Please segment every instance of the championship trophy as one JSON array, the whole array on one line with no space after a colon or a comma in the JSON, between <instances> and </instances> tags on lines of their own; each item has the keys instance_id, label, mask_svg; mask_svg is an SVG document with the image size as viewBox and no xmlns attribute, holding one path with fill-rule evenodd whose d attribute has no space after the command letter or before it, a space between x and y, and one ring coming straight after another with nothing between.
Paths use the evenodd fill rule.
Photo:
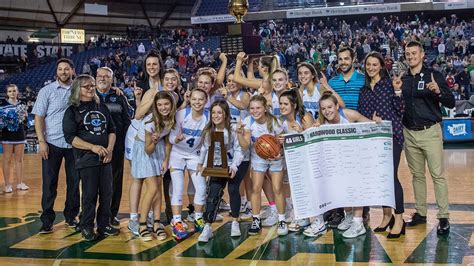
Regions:
<instances>
[{"instance_id":1,"label":"championship trophy","mask_svg":"<svg viewBox=\"0 0 474 266\"><path fill-rule=\"evenodd\" d=\"M230 178L227 159L227 154L224 141L224 133L221 131L215 131L210 133L210 144L207 161L207 165L203 171L202 176L208 176L217 177ZM221 166L214 166L214 160L215 142L218 142L220 147L221 153Z\"/></svg>"},{"instance_id":2,"label":"championship trophy","mask_svg":"<svg viewBox=\"0 0 474 266\"><path fill-rule=\"evenodd\" d=\"M243 51L249 54L260 54L260 49L259 45L260 41L260 36L253 36L252 33L253 29L251 24L241 23L245 21L241 19L246 15L249 8L248 0L229 0L228 7L229 13L236 18L236 22L234 24L228 25L228 36L221 37L220 48L221 46L221 51L225 53L229 56L235 56L239 52Z\"/></svg>"},{"instance_id":3,"label":"championship trophy","mask_svg":"<svg viewBox=\"0 0 474 266\"><path fill-rule=\"evenodd\" d=\"M236 23L238 24L242 24L240 23L244 22L242 19L247 13L249 6L248 0L229 0L228 6L229 14L235 17L236 19Z\"/></svg>"}]
</instances>

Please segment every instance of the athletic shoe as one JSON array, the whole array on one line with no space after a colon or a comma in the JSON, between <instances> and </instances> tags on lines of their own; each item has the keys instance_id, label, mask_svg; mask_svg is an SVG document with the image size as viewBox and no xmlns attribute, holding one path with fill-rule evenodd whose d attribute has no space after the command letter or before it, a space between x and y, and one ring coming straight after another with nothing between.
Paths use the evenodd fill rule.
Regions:
<instances>
[{"instance_id":1,"label":"athletic shoe","mask_svg":"<svg viewBox=\"0 0 474 266\"><path fill-rule=\"evenodd\" d=\"M262 208L260 212L260 218L263 220L270 216L272 213L273 212L271 207L269 206L266 206L262 207Z\"/></svg>"},{"instance_id":2,"label":"athletic shoe","mask_svg":"<svg viewBox=\"0 0 474 266\"><path fill-rule=\"evenodd\" d=\"M249 202L247 201L243 202L242 201L240 208L240 213L244 213L249 207L248 204L249 206Z\"/></svg>"},{"instance_id":3,"label":"athletic shoe","mask_svg":"<svg viewBox=\"0 0 474 266\"><path fill-rule=\"evenodd\" d=\"M326 221L326 217L325 220L326 222L327 220L327 225L331 228L337 228L344 218L344 214L340 212L336 209L337 210L332 210L330 211L331 213Z\"/></svg>"},{"instance_id":4,"label":"athletic shoe","mask_svg":"<svg viewBox=\"0 0 474 266\"><path fill-rule=\"evenodd\" d=\"M152 212L148 212L146 220L146 226L149 232L153 232L154 217L154 213Z\"/></svg>"},{"instance_id":5,"label":"athletic shoe","mask_svg":"<svg viewBox=\"0 0 474 266\"><path fill-rule=\"evenodd\" d=\"M119 234L120 230L113 227L109 225L108 225L103 228L99 228L97 229L97 233L100 235L104 235L108 236L117 235Z\"/></svg>"},{"instance_id":6,"label":"athletic shoe","mask_svg":"<svg viewBox=\"0 0 474 266\"><path fill-rule=\"evenodd\" d=\"M195 213L193 212L194 213L189 213L186 219L188 222L194 222L195 220Z\"/></svg>"},{"instance_id":7,"label":"athletic shoe","mask_svg":"<svg viewBox=\"0 0 474 266\"><path fill-rule=\"evenodd\" d=\"M9 185L5 186L5 193L12 193L13 191L12 185Z\"/></svg>"},{"instance_id":8,"label":"athletic shoe","mask_svg":"<svg viewBox=\"0 0 474 266\"><path fill-rule=\"evenodd\" d=\"M201 242L207 243L213 236L212 229L210 225L209 224L205 224L201 233L198 238L198 241Z\"/></svg>"},{"instance_id":9,"label":"athletic shoe","mask_svg":"<svg viewBox=\"0 0 474 266\"><path fill-rule=\"evenodd\" d=\"M25 183L21 182L22 183L17 184L17 189L20 190L27 190L29 189L29 185L28 187Z\"/></svg>"},{"instance_id":10,"label":"athletic shoe","mask_svg":"<svg viewBox=\"0 0 474 266\"><path fill-rule=\"evenodd\" d=\"M110 222L110 225L115 228L118 229L120 228L120 219L119 221L118 217L113 217Z\"/></svg>"},{"instance_id":11,"label":"athletic shoe","mask_svg":"<svg viewBox=\"0 0 474 266\"><path fill-rule=\"evenodd\" d=\"M68 227L72 229L74 229L78 227L79 225L79 223L75 220L69 220L71 221L67 221L66 220L65 225Z\"/></svg>"},{"instance_id":12,"label":"athletic shoe","mask_svg":"<svg viewBox=\"0 0 474 266\"><path fill-rule=\"evenodd\" d=\"M352 213L348 213L344 218L341 223L337 226L337 229L343 231L348 230L351 226L353 222L353 215Z\"/></svg>"},{"instance_id":13,"label":"athletic shoe","mask_svg":"<svg viewBox=\"0 0 474 266\"><path fill-rule=\"evenodd\" d=\"M219 210L229 211L231 209L229 204L223 199L220 201Z\"/></svg>"},{"instance_id":14,"label":"athletic shoe","mask_svg":"<svg viewBox=\"0 0 474 266\"><path fill-rule=\"evenodd\" d=\"M262 220L262 226L266 227L270 227L278 223L278 215L275 211L271 211L273 212L267 218Z\"/></svg>"},{"instance_id":15,"label":"athletic shoe","mask_svg":"<svg viewBox=\"0 0 474 266\"><path fill-rule=\"evenodd\" d=\"M300 219L292 221L288 227L289 231L295 232L299 232L300 230L304 229L308 226L310 225L310 220L307 218L303 219Z\"/></svg>"},{"instance_id":16,"label":"athletic shoe","mask_svg":"<svg viewBox=\"0 0 474 266\"><path fill-rule=\"evenodd\" d=\"M252 218L252 210L249 208L247 208L244 213L243 212L240 216L240 220L251 220Z\"/></svg>"},{"instance_id":17,"label":"athletic shoe","mask_svg":"<svg viewBox=\"0 0 474 266\"><path fill-rule=\"evenodd\" d=\"M134 220L129 220L127 228L131 231L134 235L139 236L139 222Z\"/></svg>"},{"instance_id":18,"label":"athletic shoe","mask_svg":"<svg viewBox=\"0 0 474 266\"><path fill-rule=\"evenodd\" d=\"M178 221L172 225L172 233L174 238L178 240L184 239L184 238L188 237L188 233L187 229L182 221Z\"/></svg>"},{"instance_id":19,"label":"athletic shoe","mask_svg":"<svg viewBox=\"0 0 474 266\"><path fill-rule=\"evenodd\" d=\"M364 224L362 223L353 222L349 228L344 232L342 236L346 238L353 238L357 237L366 233L366 230Z\"/></svg>"},{"instance_id":20,"label":"athletic shoe","mask_svg":"<svg viewBox=\"0 0 474 266\"><path fill-rule=\"evenodd\" d=\"M203 217L199 218L194 221L195 229L196 232L202 232L206 223L205 223L203 218L201 218Z\"/></svg>"},{"instance_id":21,"label":"athletic shoe","mask_svg":"<svg viewBox=\"0 0 474 266\"><path fill-rule=\"evenodd\" d=\"M39 233L40 234L48 234L53 233L54 230L52 225L44 225L40 228Z\"/></svg>"},{"instance_id":22,"label":"athletic shoe","mask_svg":"<svg viewBox=\"0 0 474 266\"><path fill-rule=\"evenodd\" d=\"M81 230L82 238L86 241L93 241L97 239L97 236L92 228L86 228L88 229L83 229Z\"/></svg>"},{"instance_id":23,"label":"athletic shoe","mask_svg":"<svg viewBox=\"0 0 474 266\"><path fill-rule=\"evenodd\" d=\"M260 233L261 229L261 220L259 218L253 217L253 220L251 225L248 231L248 234L251 235L256 235Z\"/></svg>"},{"instance_id":24,"label":"athletic shoe","mask_svg":"<svg viewBox=\"0 0 474 266\"><path fill-rule=\"evenodd\" d=\"M277 234L280 236L284 236L288 234L288 227L286 223L284 222L286 221L281 221L278 223Z\"/></svg>"},{"instance_id":25,"label":"athletic shoe","mask_svg":"<svg viewBox=\"0 0 474 266\"><path fill-rule=\"evenodd\" d=\"M240 226L239 222L235 221L233 221L231 227L231 237L236 237L241 236Z\"/></svg>"},{"instance_id":26,"label":"athletic shoe","mask_svg":"<svg viewBox=\"0 0 474 266\"><path fill-rule=\"evenodd\" d=\"M215 222L221 222L225 219L224 218L221 214L217 214L216 217Z\"/></svg>"},{"instance_id":27,"label":"athletic shoe","mask_svg":"<svg viewBox=\"0 0 474 266\"><path fill-rule=\"evenodd\" d=\"M303 233L305 236L312 237L317 237L323 235L327 232L327 229L325 223L319 219L316 219L310 226L303 231Z\"/></svg>"}]
</instances>

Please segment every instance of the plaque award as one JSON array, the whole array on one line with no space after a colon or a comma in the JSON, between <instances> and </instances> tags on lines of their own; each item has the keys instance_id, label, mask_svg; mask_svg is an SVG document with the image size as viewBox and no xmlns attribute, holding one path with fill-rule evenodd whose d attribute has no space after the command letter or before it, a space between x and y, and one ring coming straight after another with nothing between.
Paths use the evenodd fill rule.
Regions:
<instances>
[{"instance_id":1,"label":"plaque award","mask_svg":"<svg viewBox=\"0 0 474 266\"><path fill-rule=\"evenodd\" d=\"M202 175L205 176L219 177L226 178L230 178L227 159L227 153L225 148L224 137L224 132L220 131L215 131L210 133L210 141L211 139L209 150L208 152L207 165L204 169ZM214 166L214 160L215 142L218 142L221 150L221 166Z\"/></svg>"}]
</instances>

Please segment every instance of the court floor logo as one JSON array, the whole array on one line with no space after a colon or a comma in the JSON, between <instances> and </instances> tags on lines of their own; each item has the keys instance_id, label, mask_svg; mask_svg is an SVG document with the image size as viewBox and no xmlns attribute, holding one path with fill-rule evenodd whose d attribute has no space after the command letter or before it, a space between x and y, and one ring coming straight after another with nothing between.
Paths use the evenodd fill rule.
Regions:
<instances>
[{"instance_id":1,"label":"court floor logo","mask_svg":"<svg viewBox=\"0 0 474 266\"><path fill-rule=\"evenodd\" d=\"M246 228L250 223L241 223L242 237L230 237L231 221L224 224L215 230L215 236L207 243L195 243L176 255L171 256L206 259L246 260L277 261L288 261L296 255L301 253L322 254L333 254L336 262L397 263L423 263L462 264L464 256L474 256L474 248L469 242L469 237L474 231L474 224L451 224L451 234L447 237L441 238L436 235L436 228L428 232L425 238L419 242L409 256L403 261L393 261L372 231L368 230L367 234L354 239L345 239L340 232L336 230L328 233L323 241L313 238L308 238L300 233L291 233L287 236L282 237L274 236L263 241L257 246L243 244L248 240L252 243L252 239L247 233ZM8 217L0 217L0 257L21 258L70 259L82 259L134 261L151 261L157 259L166 252L180 245L180 242L170 239L155 246L145 246L137 244L128 250L126 245L134 245L130 240L118 242L124 245L124 252L135 252L131 254L117 253L117 240L111 237L92 242L82 241L79 233L69 230L58 225L56 234L60 235L58 241L46 241L42 242L40 238L47 236L37 234L41 224L38 213L31 213L22 218ZM58 220L63 219L62 215L58 214ZM141 241L134 236L131 240ZM53 246L45 247L52 242Z\"/></svg>"}]
</instances>

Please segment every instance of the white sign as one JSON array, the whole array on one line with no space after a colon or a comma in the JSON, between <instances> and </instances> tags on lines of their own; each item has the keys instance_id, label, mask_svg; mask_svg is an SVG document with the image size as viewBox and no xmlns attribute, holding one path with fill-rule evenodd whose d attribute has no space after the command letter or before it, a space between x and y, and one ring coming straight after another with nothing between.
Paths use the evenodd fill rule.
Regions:
<instances>
[{"instance_id":1,"label":"white sign","mask_svg":"<svg viewBox=\"0 0 474 266\"><path fill-rule=\"evenodd\" d=\"M80 44L84 44L85 42L85 30L83 29L66 29L62 28L61 31L61 43L67 43Z\"/></svg>"},{"instance_id":2,"label":"white sign","mask_svg":"<svg viewBox=\"0 0 474 266\"><path fill-rule=\"evenodd\" d=\"M191 24L203 24L216 23L235 22L236 20L234 17L228 14L224 14L222 15L205 16L195 17L191 17Z\"/></svg>"},{"instance_id":3,"label":"white sign","mask_svg":"<svg viewBox=\"0 0 474 266\"><path fill-rule=\"evenodd\" d=\"M107 5L97 4L91 4L85 3L84 6L84 12L85 14L100 15L107 16L108 14L108 7Z\"/></svg>"},{"instance_id":4,"label":"white sign","mask_svg":"<svg viewBox=\"0 0 474 266\"><path fill-rule=\"evenodd\" d=\"M380 124L370 123L344 124L323 126L309 129L300 134L291 134L285 135L284 150L296 220L316 216L332 209L343 207L372 206L395 206L394 185L392 127L390 121L385 121Z\"/></svg>"},{"instance_id":5,"label":"white sign","mask_svg":"<svg viewBox=\"0 0 474 266\"><path fill-rule=\"evenodd\" d=\"M288 10L287 13L287 18L315 17L326 16L354 15L363 14L370 14L385 13L400 12L401 10L400 4L384 4L382 5L353 6L330 7L326 8L311 8Z\"/></svg>"},{"instance_id":6,"label":"white sign","mask_svg":"<svg viewBox=\"0 0 474 266\"><path fill-rule=\"evenodd\" d=\"M444 3L444 8L445 10L458 9L464 9L468 8L467 2L463 1L464 2L454 2Z\"/></svg>"}]
</instances>

